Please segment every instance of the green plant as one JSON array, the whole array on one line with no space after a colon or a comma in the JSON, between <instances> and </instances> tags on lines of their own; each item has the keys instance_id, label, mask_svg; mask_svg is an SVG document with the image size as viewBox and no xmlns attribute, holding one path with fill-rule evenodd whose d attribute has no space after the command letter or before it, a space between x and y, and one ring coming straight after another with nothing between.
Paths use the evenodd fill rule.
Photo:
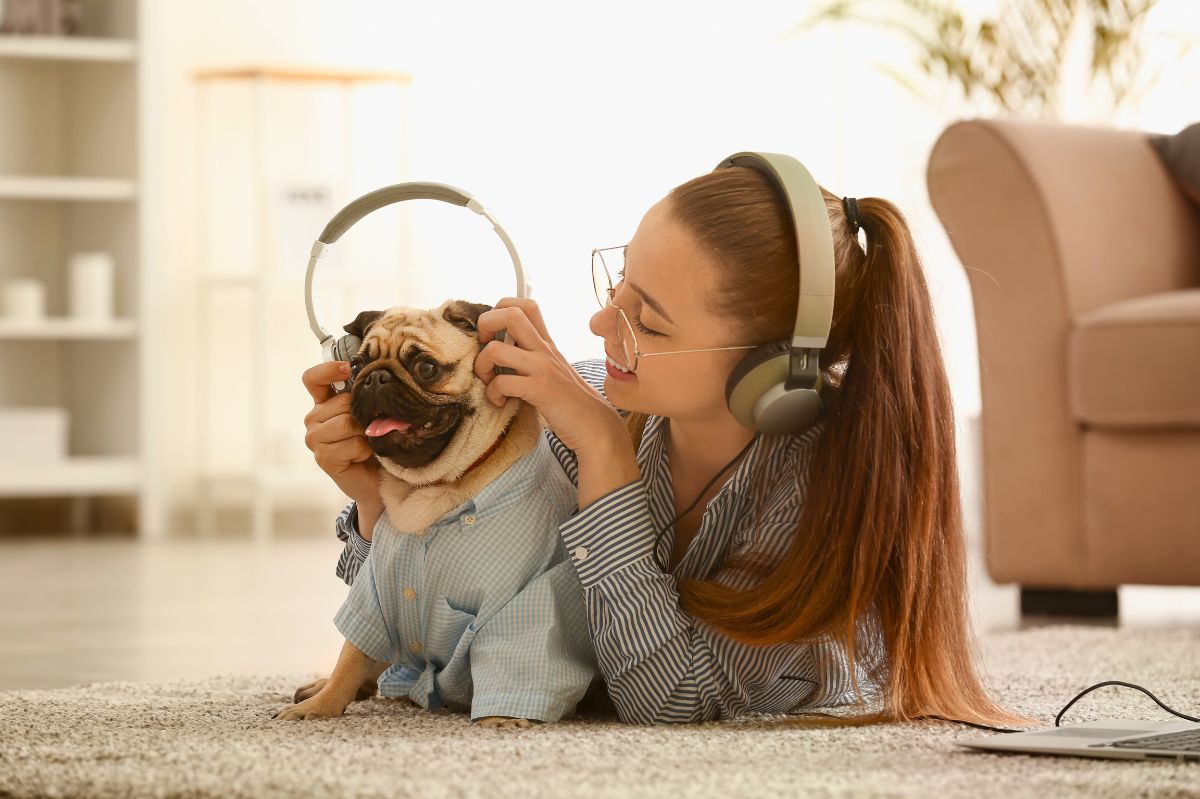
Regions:
<instances>
[{"instance_id":1,"label":"green plant","mask_svg":"<svg viewBox=\"0 0 1200 799\"><path fill-rule=\"evenodd\" d=\"M1161 66L1148 81L1138 82L1144 67L1140 35L1146 16L1159 0L1014 0L1000 3L997 15L977 21L966 20L953 0L890 0L873 3L868 0L835 0L788 31L795 34L827 21L860 21L902 31L919 46L919 67L928 78L947 79L961 87L965 100L989 102L1007 112L1049 118L1058 117L1066 46L1078 14L1087 13L1091 45L1089 80L1105 79L1115 108L1144 92L1159 77ZM879 68L917 95L925 97L913 82L892 68L879 64ZM1193 45L1187 40L1180 55Z\"/></svg>"}]
</instances>

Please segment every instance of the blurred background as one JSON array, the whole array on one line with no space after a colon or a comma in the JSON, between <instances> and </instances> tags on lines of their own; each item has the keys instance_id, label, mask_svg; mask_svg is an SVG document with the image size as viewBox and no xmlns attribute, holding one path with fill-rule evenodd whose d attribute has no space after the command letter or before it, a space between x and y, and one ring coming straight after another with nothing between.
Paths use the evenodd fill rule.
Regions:
<instances>
[{"instance_id":1,"label":"blurred background","mask_svg":"<svg viewBox=\"0 0 1200 799\"><path fill-rule=\"evenodd\" d=\"M300 374L322 358L305 316L302 286L309 247L334 212L362 193L407 179L447 183L473 194L512 236L556 344L570 360L603 356L587 322L595 308L589 273L589 250L627 242L647 209L670 190L740 149L792 153L835 195L887 197L907 214L932 294L956 408L965 507L972 549L973 609L980 629L1022 623L1015 585L995 584L984 567L980 362L969 276L931 203L926 173L937 137L957 120L984 118L1171 134L1198 120L1200 19L1191 0L988 2L981 0L693 3L434 3L280 0L151 3L147 0L1 0L0 5L0 288L0 689L62 685L101 679L163 679L241 670L329 671L341 640L331 622L346 587L335 578L334 518L347 501L305 448L303 417L312 406ZM484 218L441 202L407 202L372 213L334 246L316 274L316 293L326 327L335 334L361 310L434 305L451 296L490 304L516 293L510 258ZM1121 623L1200 619L1196 587L1121 585Z\"/></svg>"}]
</instances>

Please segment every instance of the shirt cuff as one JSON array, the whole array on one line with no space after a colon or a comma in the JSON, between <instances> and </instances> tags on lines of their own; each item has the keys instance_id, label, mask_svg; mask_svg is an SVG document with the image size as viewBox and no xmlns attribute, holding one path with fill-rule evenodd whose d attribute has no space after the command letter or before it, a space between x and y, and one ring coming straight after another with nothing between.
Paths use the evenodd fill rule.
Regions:
<instances>
[{"instance_id":1,"label":"shirt cuff","mask_svg":"<svg viewBox=\"0 0 1200 799\"><path fill-rule=\"evenodd\" d=\"M346 544L339 557L335 570L335 575L349 586L353 584L360 567L370 553L371 542L363 538L358 530L358 518L356 502L351 502L339 515L335 522L336 537Z\"/></svg>"},{"instance_id":2,"label":"shirt cuff","mask_svg":"<svg viewBox=\"0 0 1200 799\"><path fill-rule=\"evenodd\" d=\"M577 703L565 697L542 693L489 693L474 695L471 702L470 721L475 722L484 717L491 716L504 716L538 720L544 722L555 722L572 713Z\"/></svg>"},{"instance_id":3,"label":"shirt cuff","mask_svg":"<svg viewBox=\"0 0 1200 799\"><path fill-rule=\"evenodd\" d=\"M572 514L559 528L561 537L577 571L582 587L588 588L606 576L644 558L653 556L655 544L653 522L643 481L639 478L612 491Z\"/></svg>"},{"instance_id":4,"label":"shirt cuff","mask_svg":"<svg viewBox=\"0 0 1200 799\"><path fill-rule=\"evenodd\" d=\"M352 594L343 603L334 617L334 623L345 639L367 656L378 662L392 662L392 641L377 612L362 613L355 605L356 597Z\"/></svg>"},{"instance_id":5,"label":"shirt cuff","mask_svg":"<svg viewBox=\"0 0 1200 799\"><path fill-rule=\"evenodd\" d=\"M351 502L347 509L349 513L344 513L338 518L337 529L337 537L345 542L355 553L364 557L370 551L371 541L364 538L360 533L358 510L356 502Z\"/></svg>"}]
</instances>

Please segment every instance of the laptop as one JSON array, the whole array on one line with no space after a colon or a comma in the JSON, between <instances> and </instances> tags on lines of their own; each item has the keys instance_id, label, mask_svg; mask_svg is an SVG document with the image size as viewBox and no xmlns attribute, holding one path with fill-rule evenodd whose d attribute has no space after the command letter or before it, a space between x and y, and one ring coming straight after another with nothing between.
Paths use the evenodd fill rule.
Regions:
<instances>
[{"instance_id":1,"label":"laptop","mask_svg":"<svg viewBox=\"0 0 1200 799\"><path fill-rule=\"evenodd\" d=\"M1127 759L1153 759L1200 762L1200 723L1185 721L1151 721L1111 719L1086 722L1041 730L1004 733L955 741L959 745L977 749L1025 753Z\"/></svg>"}]
</instances>

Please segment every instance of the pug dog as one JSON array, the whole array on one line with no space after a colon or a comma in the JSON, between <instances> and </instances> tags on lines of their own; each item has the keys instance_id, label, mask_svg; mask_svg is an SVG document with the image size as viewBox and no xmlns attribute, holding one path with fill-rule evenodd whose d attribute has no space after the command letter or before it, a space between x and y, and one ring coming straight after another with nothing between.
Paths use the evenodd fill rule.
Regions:
<instances>
[{"instance_id":1,"label":"pug dog","mask_svg":"<svg viewBox=\"0 0 1200 799\"><path fill-rule=\"evenodd\" d=\"M450 299L434 310L397 307L384 311L364 311L343 329L363 339L359 353L351 358L351 414L364 428L368 443L385 471L379 489L390 523L402 532L418 533L476 493L535 446L544 426L536 408L514 397L497 409L486 396L486 385L473 374L474 358L479 350L476 322L489 305Z\"/></svg>"},{"instance_id":2,"label":"pug dog","mask_svg":"<svg viewBox=\"0 0 1200 799\"><path fill-rule=\"evenodd\" d=\"M482 490L519 459L534 451L543 435L544 422L535 407L513 396L498 408L486 397L484 382L473 373L474 360L480 349L476 325L479 315L492 306L449 299L435 309L396 307L383 311L364 311L343 329L363 339L359 351L350 360L351 414L365 431L369 445L381 465L380 492L388 522L399 532L417 535ZM302 699L298 690L295 704L279 709L273 719L302 719L340 716L351 701L374 695L373 682L389 664L374 660L346 639L332 674L317 691ZM487 715L477 721L482 727L529 727L530 719ZM417 705L405 696L398 699Z\"/></svg>"}]
</instances>

